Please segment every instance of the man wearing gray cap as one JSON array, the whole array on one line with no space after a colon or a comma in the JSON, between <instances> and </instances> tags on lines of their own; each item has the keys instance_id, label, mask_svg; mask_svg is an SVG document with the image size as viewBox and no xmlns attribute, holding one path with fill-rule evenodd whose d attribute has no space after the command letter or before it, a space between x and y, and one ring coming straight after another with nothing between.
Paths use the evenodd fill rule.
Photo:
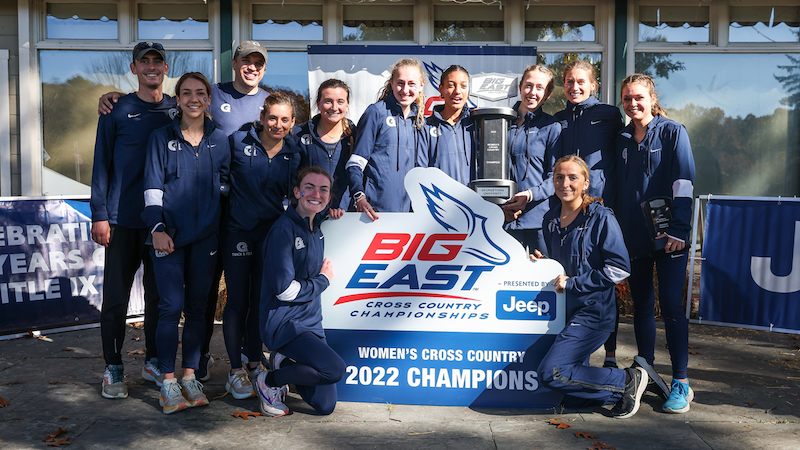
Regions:
<instances>
[{"instance_id":1,"label":"man wearing gray cap","mask_svg":"<svg viewBox=\"0 0 800 450\"><path fill-rule=\"evenodd\" d=\"M155 338L155 332L158 320L158 297L153 270L145 245L149 231L141 217L144 206L144 169L148 139L153 130L170 124L177 113L175 99L163 93L163 81L169 69L162 44L153 42L141 42L133 48L130 70L138 79L138 92L122 96L113 112L99 119L95 146L90 205L92 213L92 240L106 248L103 290L103 301L100 320L103 351L106 364L101 393L106 398L125 398L128 394L124 381L124 371L121 354L130 293L136 271L144 262L145 337L146 351L143 377L160 385Z\"/></svg>"}]
</instances>

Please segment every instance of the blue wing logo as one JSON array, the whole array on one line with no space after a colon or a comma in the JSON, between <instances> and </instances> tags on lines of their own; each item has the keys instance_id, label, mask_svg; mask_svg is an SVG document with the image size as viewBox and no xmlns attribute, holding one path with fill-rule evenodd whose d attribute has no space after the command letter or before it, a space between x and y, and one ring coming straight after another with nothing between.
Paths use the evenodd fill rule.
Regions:
<instances>
[{"instance_id":1,"label":"blue wing logo","mask_svg":"<svg viewBox=\"0 0 800 450\"><path fill-rule=\"evenodd\" d=\"M497 265L506 265L510 260L509 254L491 240L486 230L487 218L474 212L469 206L438 188L434 183L430 188L419 184L426 199L426 205L432 217L447 231L467 234L464 252L490 264Z\"/></svg>"}]
</instances>

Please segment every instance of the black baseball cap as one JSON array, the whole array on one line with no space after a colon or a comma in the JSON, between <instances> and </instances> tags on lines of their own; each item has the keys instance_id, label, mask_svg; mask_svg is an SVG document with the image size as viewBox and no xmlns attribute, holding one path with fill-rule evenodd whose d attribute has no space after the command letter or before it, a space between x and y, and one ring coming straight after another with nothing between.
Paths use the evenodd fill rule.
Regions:
<instances>
[{"instance_id":1,"label":"black baseball cap","mask_svg":"<svg viewBox=\"0 0 800 450\"><path fill-rule=\"evenodd\" d=\"M157 53L161 56L162 60L166 60L165 50L162 44L154 42L139 42L134 48L132 52L134 62L142 59L147 52L153 51Z\"/></svg>"}]
</instances>

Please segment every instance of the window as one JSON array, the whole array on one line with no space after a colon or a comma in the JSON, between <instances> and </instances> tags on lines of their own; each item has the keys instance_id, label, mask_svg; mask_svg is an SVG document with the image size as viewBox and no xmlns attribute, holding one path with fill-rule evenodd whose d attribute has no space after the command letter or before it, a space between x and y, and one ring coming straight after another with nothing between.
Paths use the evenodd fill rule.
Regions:
<instances>
[{"instance_id":1,"label":"window","mask_svg":"<svg viewBox=\"0 0 800 450\"><path fill-rule=\"evenodd\" d=\"M639 7L639 42L687 42L702 43L709 42L709 7L703 4L688 6L657 6L643 5Z\"/></svg>"},{"instance_id":2,"label":"window","mask_svg":"<svg viewBox=\"0 0 800 450\"><path fill-rule=\"evenodd\" d=\"M568 8L556 6L528 6L525 11L525 41L595 41L595 10L594 6L575 5Z\"/></svg>"},{"instance_id":3,"label":"window","mask_svg":"<svg viewBox=\"0 0 800 450\"><path fill-rule=\"evenodd\" d=\"M117 39L117 5L112 3L105 4L47 3L46 8L46 37L52 39Z\"/></svg>"},{"instance_id":4,"label":"window","mask_svg":"<svg viewBox=\"0 0 800 450\"><path fill-rule=\"evenodd\" d=\"M355 5L345 4L343 8L343 41L412 41L414 37L414 22L413 5Z\"/></svg>"},{"instance_id":5,"label":"window","mask_svg":"<svg viewBox=\"0 0 800 450\"><path fill-rule=\"evenodd\" d=\"M323 28L322 24L323 10L322 5L291 5L282 3L280 4L257 4L253 5L252 39L259 40L292 41L321 41L323 37Z\"/></svg>"},{"instance_id":6,"label":"window","mask_svg":"<svg viewBox=\"0 0 800 450\"><path fill-rule=\"evenodd\" d=\"M153 4L138 4L138 40L204 39L209 39L208 10L206 5L201 3L180 4L172 3L157 3Z\"/></svg>"},{"instance_id":7,"label":"window","mask_svg":"<svg viewBox=\"0 0 800 450\"><path fill-rule=\"evenodd\" d=\"M800 6L730 6L729 42L798 42L798 36L800 32Z\"/></svg>"},{"instance_id":8,"label":"window","mask_svg":"<svg viewBox=\"0 0 800 450\"><path fill-rule=\"evenodd\" d=\"M490 5L470 5L456 4L440 5L436 4L434 8L434 40L444 42L487 42L504 40L504 14L500 6Z\"/></svg>"}]
</instances>

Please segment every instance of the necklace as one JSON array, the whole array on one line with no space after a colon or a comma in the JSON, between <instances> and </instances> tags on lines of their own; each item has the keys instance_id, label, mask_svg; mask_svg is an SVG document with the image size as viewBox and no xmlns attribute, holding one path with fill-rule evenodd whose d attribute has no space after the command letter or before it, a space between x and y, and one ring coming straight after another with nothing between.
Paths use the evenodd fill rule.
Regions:
<instances>
[{"instance_id":1,"label":"necklace","mask_svg":"<svg viewBox=\"0 0 800 450\"><path fill-rule=\"evenodd\" d=\"M181 130L184 138L192 145L195 146L199 145L199 144L202 139L203 135L202 131L199 133L191 133L188 128Z\"/></svg>"}]
</instances>

